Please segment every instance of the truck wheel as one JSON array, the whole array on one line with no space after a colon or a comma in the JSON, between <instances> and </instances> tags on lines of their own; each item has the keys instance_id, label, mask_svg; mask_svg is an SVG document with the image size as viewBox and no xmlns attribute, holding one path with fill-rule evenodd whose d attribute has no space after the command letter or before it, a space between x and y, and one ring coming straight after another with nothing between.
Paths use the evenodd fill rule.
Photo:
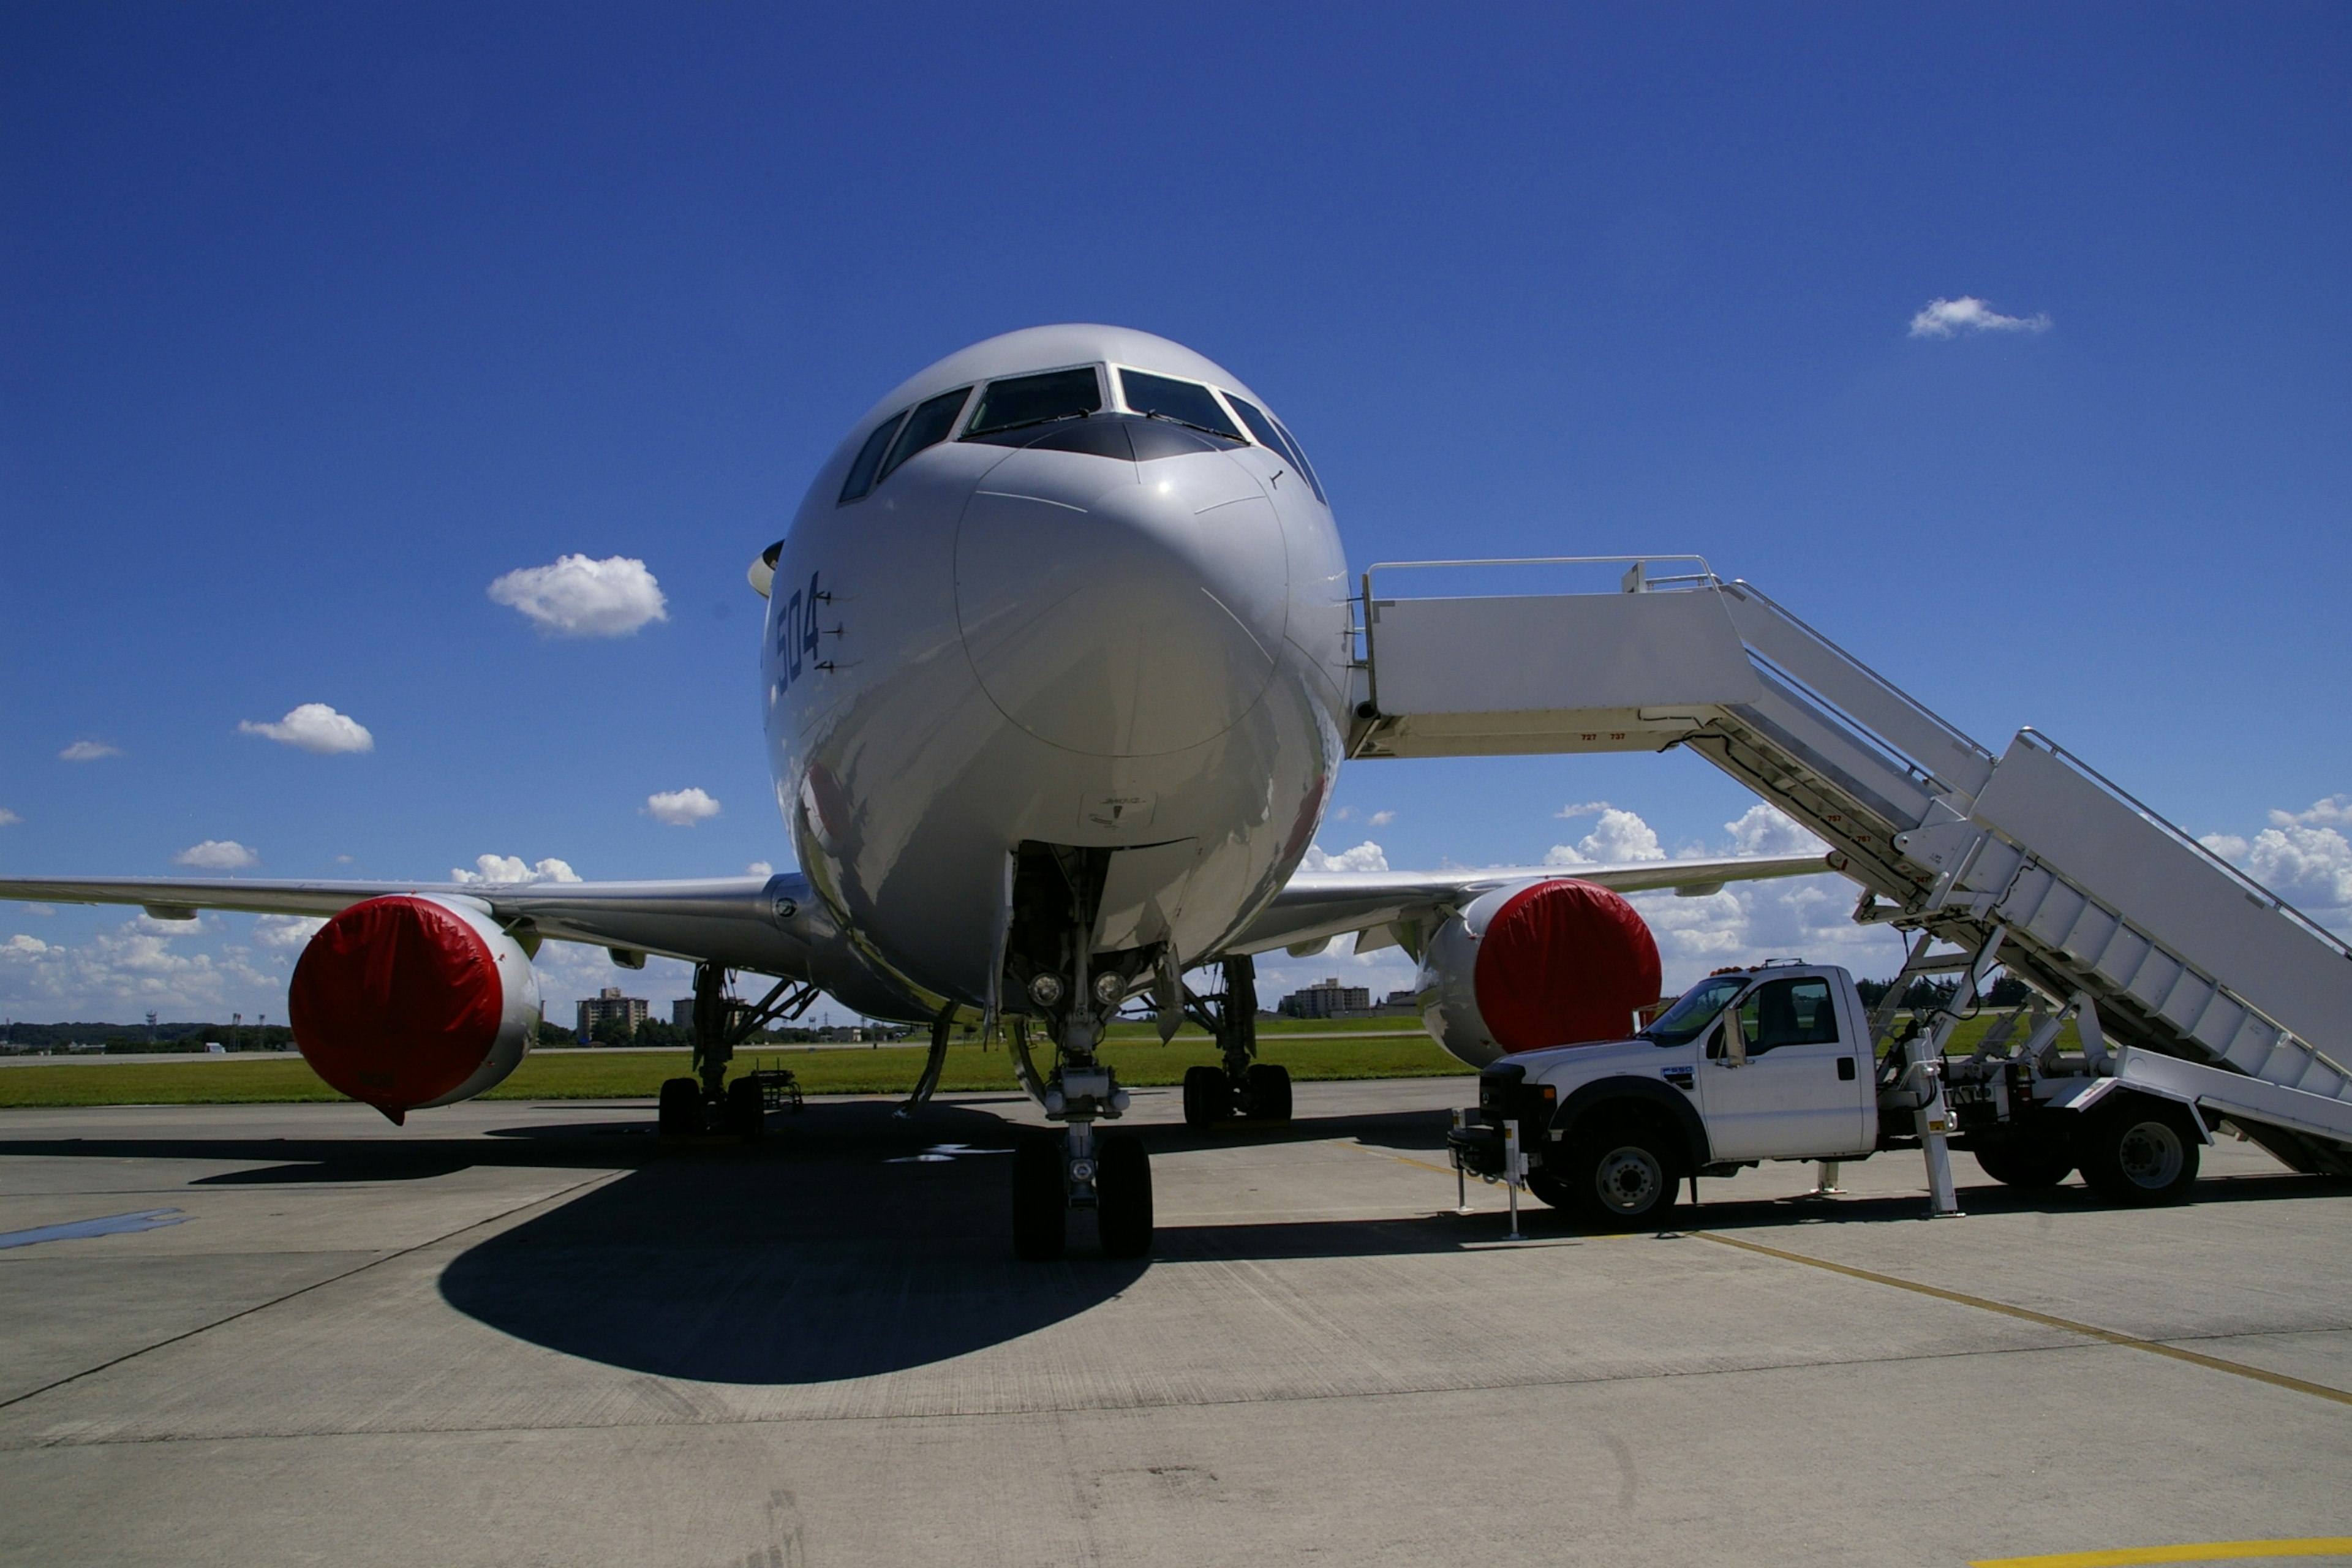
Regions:
<instances>
[{"instance_id":1,"label":"truck wheel","mask_svg":"<svg viewBox=\"0 0 2352 1568\"><path fill-rule=\"evenodd\" d=\"M2087 1184L2111 1203L2138 1206L2186 1201L2189 1194L2200 1166L2200 1142L2184 1112L2171 1103L2133 1094L2116 1097L2119 1102L2095 1108L2077 1128L2073 1149Z\"/></svg>"},{"instance_id":2,"label":"truck wheel","mask_svg":"<svg viewBox=\"0 0 2352 1568\"><path fill-rule=\"evenodd\" d=\"M1526 1184L1528 1192L1549 1207L1560 1210L1570 1210L1576 1206L1575 1193L1548 1168L1538 1168L1529 1173Z\"/></svg>"},{"instance_id":3,"label":"truck wheel","mask_svg":"<svg viewBox=\"0 0 2352 1568\"><path fill-rule=\"evenodd\" d=\"M1649 1228L1662 1221L1674 1205L1679 1181L1678 1163L1665 1140L1651 1130L1635 1124L1603 1128L1581 1140L1567 1163L1567 1184L1587 1223L1598 1229L1624 1230Z\"/></svg>"},{"instance_id":4,"label":"truck wheel","mask_svg":"<svg viewBox=\"0 0 2352 1568\"><path fill-rule=\"evenodd\" d=\"M1969 1151L1986 1174L2005 1184L2027 1190L2043 1190L2056 1186L2074 1169L2074 1152L2063 1139L2042 1136L2029 1136L1971 1143Z\"/></svg>"}]
</instances>

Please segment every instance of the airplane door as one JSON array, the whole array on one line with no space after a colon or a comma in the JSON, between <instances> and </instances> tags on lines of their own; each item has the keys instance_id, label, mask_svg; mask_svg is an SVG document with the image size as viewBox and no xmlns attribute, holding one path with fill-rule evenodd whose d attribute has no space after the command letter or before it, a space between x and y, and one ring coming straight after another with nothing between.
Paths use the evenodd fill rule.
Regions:
<instances>
[{"instance_id":1,"label":"airplane door","mask_svg":"<svg viewBox=\"0 0 2352 1568\"><path fill-rule=\"evenodd\" d=\"M1752 989L1711 1033L1698 1075L1702 1105L1717 1160L1806 1158L1863 1152L1863 1095L1872 1087L1862 1047L1841 1037L1834 994L1827 979L1801 976L1767 981ZM1736 1027L1745 1043L1745 1062L1731 1048L1726 1034Z\"/></svg>"}]
</instances>

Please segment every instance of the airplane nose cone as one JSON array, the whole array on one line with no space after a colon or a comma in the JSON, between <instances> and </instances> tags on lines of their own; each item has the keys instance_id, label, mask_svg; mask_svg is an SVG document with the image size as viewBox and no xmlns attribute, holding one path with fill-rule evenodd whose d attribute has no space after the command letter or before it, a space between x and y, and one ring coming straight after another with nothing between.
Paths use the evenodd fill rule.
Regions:
<instances>
[{"instance_id":1,"label":"airplane nose cone","mask_svg":"<svg viewBox=\"0 0 2352 1568\"><path fill-rule=\"evenodd\" d=\"M1256 480L1221 452L1202 452L1138 463L1074 451L1017 450L981 480L966 506L956 545L957 605L966 647L984 690L1008 718L1045 742L1089 755L1141 756L1178 751L1214 738L1247 713L1271 680L1286 625L1288 584L1281 523Z\"/></svg>"}]
</instances>

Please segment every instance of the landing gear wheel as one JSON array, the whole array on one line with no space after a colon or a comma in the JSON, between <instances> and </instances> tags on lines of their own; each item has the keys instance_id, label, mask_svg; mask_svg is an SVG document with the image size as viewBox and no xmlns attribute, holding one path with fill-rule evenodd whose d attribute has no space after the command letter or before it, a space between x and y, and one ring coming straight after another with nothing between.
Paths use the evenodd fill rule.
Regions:
<instances>
[{"instance_id":1,"label":"landing gear wheel","mask_svg":"<svg viewBox=\"0 0 2352 1568\"><path fill-rule=\"evenodd\" d=\"M1969 1151L1986 1174L2005 1184L2026 1190L2045 1190L2059 1185L2074 1168L2074 1152L2063 1138L2035 1136L1971 1143Z\"/></svg>"},{"instance_id":2,"label":"landing gear wheel","mask_svg":"<svg viewBox=\"0 0 2352 1568\"><path fill-rule=\"evenodd\" d=\"M763 1136L765 1122L765 1098L761 1084L754 1079L746 1076L726 1085L725 1102L725 1123L729 1131L749 1141L758 1141Z\"/></svg>"},{"instance_id":3,"label":"landing gear wheel","mask_svg":"<svg viewBox=\"0 0 2352 1568\"><path fill-rule=\"evenodd\" d=\"M1233 1088L1223 1068L1213 1066L1196 1066L1186 1069L1182 1085L1184 1119L1188 1125L1208 1125L1229 1119L1233 1110Z\"/></svg>"},{"instance_id":4,"label":"landing gear wheel","mask_svg":"<svg viewBox=\"0 0 2352 1568\"><path fill-rule=\"evenodd\" d=\"M1129 1133L1105 1133L1098 1138L1097 1214L1101 1247L1108 1258L1130 1258L1147 1256L1151 1247L1154 1220L1150 1170L1148 1155L1139 1139Z\"/></svg>"},{"instance_id":5,"label":"landing gear wheel","mask_svg":"<svg viewBox=\"0 0 2352 1568\"><path fill-rule=\"evenodd\" d=\"M1062 1256L1066 1243L1067 1189L1061 1141L1046 1134L1025 1137L1015 1150L1013 1172L1013 1227L1015 1254L1025 1261L1050 1261Z\"/></svg>"},{"instance_id":6,"label":"landing gear wheel","mask_svg":"<svg viewBox=\"0 0 2352 1568\"><path fill-rule=\"evenodd\" d=\"M2073 1149L2086 1183L2101 1196L2119 1205L2143 1206L2187 1201L2200 1166L2200 1142L2184 1112L2169 1103L2129 1094L2120 1103L2098 1107L2078 1127Z\"/></svg>"},{"instance_id":7,"label":"landing gear wheel","mask_svg":"<svg viewBox=\"0 0 2352 1568\"><path fill-rule=\"evenodd\" d=\"M1582 1219L1594 1228L1613 1231L1652 1228L1661 1224L1675 1204L1679 1182L1678 1162L1664 1139L1643 1126L1603 1127L1580 1140L1567 1162L1564 1185L1574 1196Z\"/></svg>"},{"instance_id":8,"label":"landing gear wheel","mask_svg":"<svg viewBox=\"0 0 2352 1568\"><path fill-rule=\"evenodd\" d=\"M705 1130L702 1091L699 1083L693 1078L676 1078L664 1081L660 1088L658 1102L658 1134L663 1137L699 1137Z\"/></svg>"},{"instance_id":9,"label":"landing gear wheel","mask_svg":"<svg viewBox=\"0 0 2352 1568\"><path fill-rule=\"evenodd\" d=\"M1292 1119L1292 1094L1290 1079L1286 1068L1276 1064L1256 1063L1247 1069L1244 1097L1248 1116L1257 1120L1286 1122Z\"/></svg>"}]
</instances>

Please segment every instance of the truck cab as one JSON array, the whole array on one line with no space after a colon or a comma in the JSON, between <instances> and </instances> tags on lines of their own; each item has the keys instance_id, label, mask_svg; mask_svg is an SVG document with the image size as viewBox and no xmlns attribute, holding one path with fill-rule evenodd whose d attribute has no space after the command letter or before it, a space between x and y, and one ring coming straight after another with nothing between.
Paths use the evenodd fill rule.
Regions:
<instances>
[{"instance_id":1,"label":"truck cab","mask_svg":"<svg viewBox=\"0 0 2352 1568\"><path fill-rule=\"evenodd\" d=\"M1671 1206L1681 1180L1765 1161L1862 1158L1879 1144L1878 1100L1869 1018L1848 972L1834 966L1770 964L1717 972L1694 986L1646 1029L1623 1039L1556 1047L1507 1056L1483 1070L1477 1111L1465 1114L1450 1140L1457 1161L1484 1175L1507 1174L1507 1130L1515 1123L1528 1189L1554 1206L1576 1208L1600 1223L1648 1224Z\"/></svg>"}]
</instances>

